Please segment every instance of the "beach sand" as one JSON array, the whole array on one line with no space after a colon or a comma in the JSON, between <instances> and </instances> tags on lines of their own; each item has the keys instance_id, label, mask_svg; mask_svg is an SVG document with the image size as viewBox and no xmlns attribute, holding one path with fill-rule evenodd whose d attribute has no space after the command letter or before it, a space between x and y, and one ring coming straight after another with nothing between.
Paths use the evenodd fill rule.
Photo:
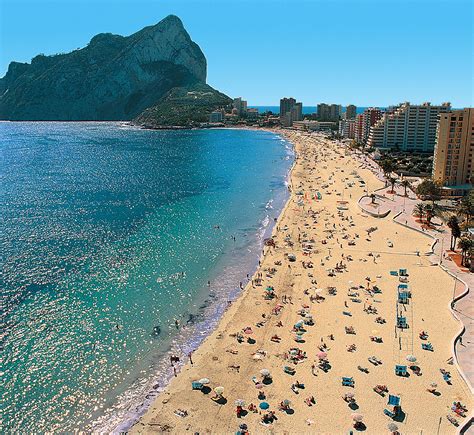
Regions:
<instances>
[{"instance_id":1,"label":"beach sand","mask_svg":"<svg viewBox=\"0 0 474 435\"><path fill-rule=\"evenodd\" d=\"M266 247L257 274L263 274L261 285L248 284L238 299L229 307L217 328L192 355L193 364L187 363L131 431L137 433L164 432L235 433L243 422L251 433L346 433L352 429L354 412L362 414L366 433L389 433L388 426L394 420L383 414L389 400L373 391L376 384L387 385L389 393L400 397L403 421L395 422L401 433L455 433L456 429L446 418L454 401L460 401L470 409L474 406L469 390L454 366L447 362L452 355L451 343L460 326L449 311L454 281L437 266L432 266L425 254L430 251L432 239L394 223L391 215L381 220L363 214L356 203L366 190L354 175L356 171L365 182L369 193L383 185L373 174L334 143L298 132L285 132L286 137L294 143L297 159L291 174L292 194L273 232L276 247ZM249 412L242 418L237 418L235 400L244 399L246 406L260 403L258 392L263 391L277 419L267 427L261 423L262 413ZM399 279L388 272L406 268L412 297L405 307L396 304ZM210 389L223 385L226 404L219 404L212 400L213 394L191 389L191 382L205 377L210 379ZM303 342L296 342L292 327L303 317L297 313L306 305L315 325L304 325ZM331 366L327 373L316 367L322 341L327 345L327 358ZM261 380L260 369L268 369L272 375L272 383L257 389L252 377ZM306 352L306 357L296 365L285 359L291 347ZM409 328L402 331L396 327L397 306L406 318ZM422 374L418 376L410 368L406 356L415 355ZM395 364L408 365L408 377L395 376ZM352 410L342 396L348 392L354 393L356 404ZM243 334L245 340L239 344L235 335L250 326L254 334ZM277 410L283 399L291 400L290 412ZM270 300L264 298L267 286L273 286L277 297ZM350 286L357 288L359 302L353 302L348 294ZM439 369L445 369L451 373L451 385L444 381ZM353 377L354 387L342 386L341 377ZM344 268L330 276L328 271L342 261ZM432 342L434 352L422 350L421 343ZM379 287L382 292L374 294L366 291L367 285ZM432 382L437 383L437 395L426 391ZM367 359L374 355L383 362L374 366ZM291 385L297 381L306 387L292 392ZM285 366L293 367L296 373L292 376L282 371ZM422 329L429 334L428 340L422 341L418 335ZM309 407L304 400L313 395L316 403ZM377 314L366 313L368 305L377 309ZM371 341L370 336L381 336L383 343ZM183 418L173 412L180 409L188 414ZM354 327L355 334L346 334L345 327ZM385 318L386 324L375 323L377 316ZM287 253L296 255L296 261L290 263ZM313 268L304 268L302 262L312 262ZM327 287L336 287L336 294L330 295ZM352 353L346 350L351 343L357 347ZM263 351L261 360L254 357L258 350ZM278 343L270 340L275 334L281 338ZM276 306L281 306L279 314L271 314ZM325 300L315 301L314 295L322 296ZM367 374L359 370L358 366L369 369ZM378 228L368 236L367 228ZM319 190L322 200L313 199ZM347 204L340 203L343 197Z\"/></svg>"}]
</instances>

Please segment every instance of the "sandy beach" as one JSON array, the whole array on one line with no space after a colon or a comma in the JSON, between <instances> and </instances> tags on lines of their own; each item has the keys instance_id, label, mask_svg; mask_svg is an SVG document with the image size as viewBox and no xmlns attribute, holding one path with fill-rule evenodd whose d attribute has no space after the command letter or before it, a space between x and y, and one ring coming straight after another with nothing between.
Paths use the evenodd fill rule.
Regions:
<instances>
[{"instance_id":1,"label":"sandy beach","mask_svg":"<svg viewBox=\"0 0 474 435\"><path fill-rule=\"evenodd\" d=\"M453 279L440 268L431 264L428 257L432 242L428 237L394 223L391 214L379 220L363 213L357 202L366 191L371 192L384 185L370 171L334 143L319 137L297 132L282 132L294 144L297 158L291 174L291 196L273 231L273 243L265 247L260 266L239 297L228 309L216 329L192 355L192 362L186 364L131 431L135 433L169 432L176 433L236 433L244 423L250 433L347 433L353 429L354 418L364 421L359 429L372 434L389 433L388 424L394 423L402 434L456 433L457 428L448 420L447 415L464 424L465 419L452 411L453 402L461 402L471 412L473 401L468 387L451 362L451 342L460 327L448 308L453 295ZM397 302L400 284L408 286L409 297L406 304ZM203 389L192 390L192 382L207 378ZM395 375L396 364L406 367L406 376ZM244 411L238 419L235 402L241 399ZM406 321L407 328L397 328L397 314ZM399 399L399 409L388 403L391 395ZM223 386L223 393L216 398L214 388ZM259 408L262 401L270 405L266 411ZM408 276L398 276L399 269L405 269ZM373 390L377 385L387 387L377 392Z\"/></svg>"}]
</instances>

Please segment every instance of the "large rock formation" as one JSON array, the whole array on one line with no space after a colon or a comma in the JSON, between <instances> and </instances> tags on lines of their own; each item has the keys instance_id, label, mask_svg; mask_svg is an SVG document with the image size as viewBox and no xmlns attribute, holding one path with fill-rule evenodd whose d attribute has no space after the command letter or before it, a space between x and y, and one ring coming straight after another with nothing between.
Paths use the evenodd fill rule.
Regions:
<instances>
[{"instance_id":1,"label":"large rock formation","mask_svg":"<svg viewBox=\"0 0 474 435\"><path fill-rule=\"evenodd\" d=\"M5 120L131 120L147 108L158 103L162 97L166 98L170 90L176 87L190 89L194 86L206 86L206 60L198 45L191 40L180 19L175 16L169 16L156 24L127 37L109 34L100 34L92 38L88 46L70 53L51 56L38 55L32 60L31 64L12 62L6 75L0 81L0 119Z\"/></svg>"},{"instance_id":2,"label":"large rock formation","mask_svg":"<svg viewBox=\"0 0 474 435\"><path fill-rule=\"evenodd\" d=\"M219 92L208 85L203 83L197 83L190 86L173 88L162 97L157 103L140 114L134 121L134 123L148 128L187 127L198 126L209 121L209 114L214 110L225 107L231 104L232 100L227 96Z\"/></svg>"}]
</instances>

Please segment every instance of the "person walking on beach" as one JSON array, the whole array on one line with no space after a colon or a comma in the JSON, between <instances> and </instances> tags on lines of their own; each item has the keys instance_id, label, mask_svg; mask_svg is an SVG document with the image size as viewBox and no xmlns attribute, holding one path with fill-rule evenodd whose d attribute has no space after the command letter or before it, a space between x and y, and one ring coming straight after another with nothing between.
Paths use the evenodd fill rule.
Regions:
<instances>
[{"instance_id":1,"label":"person walking on beach","mask_svg":"<svg viewBox=\"0 0 474 435\"><path fill-rule=\"evenodd\" d=\"M192 352L191 350L188 354L189 361L191 365L193 365L192 356Z\"/></svg>"}]
</instances>

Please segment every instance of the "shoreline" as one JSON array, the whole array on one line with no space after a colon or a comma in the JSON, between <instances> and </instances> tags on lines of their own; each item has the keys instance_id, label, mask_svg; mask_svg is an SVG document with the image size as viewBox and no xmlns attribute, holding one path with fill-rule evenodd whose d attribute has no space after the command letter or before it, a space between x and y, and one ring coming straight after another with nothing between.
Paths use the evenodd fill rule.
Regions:
<instances>
[{"instance_id":1,"label":"shoreline","mask_svg":"<svg viewBox=\"0 0 474 435\"><path fill-rule=\"evenodd\" d=\"M177 337L172 337L166 342L159 358L161 369L155 375L152 381L146 383L151 387L141 391L143 400L139 405L135 405L125 413L130 415L124 419L120 419L118 423L111 424L107 421L110 415L106 414L95 419L89 426L88 430L104 432L104 431L119 432L127 431L140 420L154 402L166 389L173 377L168 368L163 366L169 363L170 355L180 355L181 361L175 365L178 372L184 367L187 353L196 351L202 344L216 329L228 310L229 305L224 306L225 300L210 301L208 295L202 302L206 305L199 308L198 320L189 324L184 335ZM271 133L279 140L283 142L281 146L289 151L288 157L294 159L291 165L286 171L283 178L284 186L275 198L271 198L272 203L276 199L280 202L275 219L270 215L270 211L274 211L272 207L267 213L269 221L267 225L263 225L266 218L259 222L258 232L253 235L255 239L253 243L254 249L244 255L251 257L251 265L250 270L241 269L239 273L245 286L246 284L245 276L247 272L251 277L257 270L261 254L259 254L264 246L264 239L271 236L276 220L280 217L290 198L288 187L290 181L292 168L295 164L295 148L293 143L276 129L247 128L251 131L265 131ZM226 291L227 303L234 303L241 295L244 290L239 288L238 279L233 288ZM213 282L217 278L224 276L229 264L219 264L208 278ZM209 309L213 313L210 318L200 319L204 315L209 314ZM161 131L163 129L146 129Z\"/></svg>"},{"instance_id":2,"label":"shoreline","mask_svg":"<svg viewBox=\"0 0 474 435\"><path fill-rule=\"evenodd\" d=\"M200 366L201 370L207 368L209 372L212 372L212 363L199 361L192 366L189 363L183 366L181 371L176 378L172 379L165 389L155 400L152 409L144 416L132 427L132 431L141 432L153 432L161 427L162 423L168 428L167 420L175 420L169 414L169 407L167 403L172 400L174 396L178 395L182 397L183 390L190 391L189 380L189 371L196 371L196 366ZM222 340L223 332L229 333L229 326L238 314L239 306L241 306L245 298L248 298L252 289L247 285L230 308L225 311L215 331L206 338L197 349L196 353L202 353L209 352L206 348L212 347L211 343L216 344L216 340ZM272 129L256 129L259 130L269 130L284 137L288 141L292 142L294 146L295 158L293 164L290 170L290 178L289 185L293 186L294 182L298 178L296 174L303 164L299 157L299 149L304 145L294 143L295 138L304 136L297 132ZM291 214L290 206L295 199L295 189L293 188L291 194L281 212L273 229L272 237L278 237L277 227ZM185 419L178 418L177 425L174 429L183 428L181 424ZM354 158L350 156L349 158L356 167L361 167L360 162L356 162ZM219 430L233 430L228 427L224 428L219 426ZM268 251L261 259L262 267ZM233 404L229 403L225 408L234 408ZM212 373L204 373L205 376L211 378ZM209 357L216 354L211 351L207 356ZM162 403L157 403L165 396L166 396ZM166 416L161 415L166 408ZM229 390L229 395L233 390ZM196 393L186 393L189 395ZM199 397L195 399L199 402ZM153 414L153 408L156 412ZM190 423L189 428L193 424ZM416 351L417 355L420 352ZM336 250L333 253L334 256ZM185 382L184 378L187 378Z\"/></svg>"}]
</instances>

